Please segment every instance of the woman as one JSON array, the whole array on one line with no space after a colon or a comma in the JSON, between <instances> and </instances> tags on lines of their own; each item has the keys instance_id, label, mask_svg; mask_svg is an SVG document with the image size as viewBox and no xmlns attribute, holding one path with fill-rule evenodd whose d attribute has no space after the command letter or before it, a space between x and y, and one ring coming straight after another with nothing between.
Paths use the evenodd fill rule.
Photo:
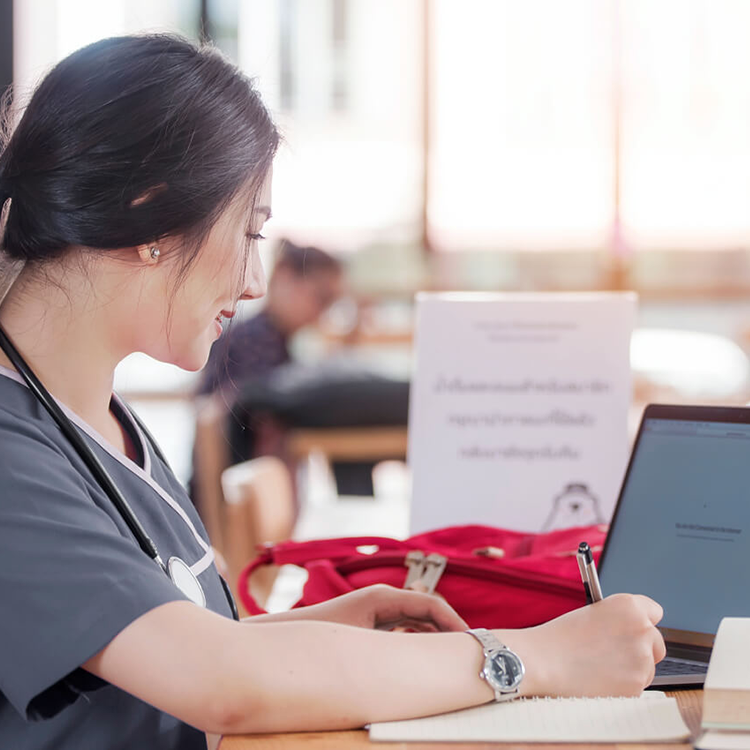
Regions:
<instances>
[{"instance_id":1,"label":"woman","mask_svg":"<svg viewBox=\"0 0 750 750\"><path fill-rule=\"evenodd\" d=\"M205 748L205 733L332 729L459 708L492 700L495 689L478 677L484 650L449 606L432 596L380 587L361 591L306 610L239 623L234 621L203 528L182 488L125 405L112 394L113 371L120 359L135 351L197 371L240 299L262 297L266 285L256 250L262 226L270 214L271 164L279 136L249 81L215 53L169 36L111 38L84 48L59 63L40 84L0 157L0 202L3 206L3 295L0 326L7 335L0 361L0 732L5 747ZM620 595L529 630L493 632L525 665L525 676L507 694L634 694L647 684L665 648L656 628L662 609L648 598ZM90 458L91 452L126 497L139 522L117 508ZM53 417L29 388L35 374L64 412ZM426 632L413 634L379 632L401 621ZM60 432L66 417L73 425L71 438Z\"/></svg>"}]
</instances>

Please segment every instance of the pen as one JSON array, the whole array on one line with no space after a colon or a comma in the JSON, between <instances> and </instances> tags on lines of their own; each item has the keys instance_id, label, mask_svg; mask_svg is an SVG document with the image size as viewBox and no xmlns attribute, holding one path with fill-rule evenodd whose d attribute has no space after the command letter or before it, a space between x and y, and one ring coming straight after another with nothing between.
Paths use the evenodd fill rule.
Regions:
<instances>
[{"instance_id":1,"label":"pen","mask_svg":"<svg viewBox=\"0 0 750 750\"><path fill-rule=\"evenodd\" d=\"M586 568L585 557L580 548L584 545L589 546L583 541L579 546L576 556L581 577L585 593L587 605L592 602L588 576Z\"/></svg>"},{"instance_id":2,"label":"pen","mask_svg":"<svg viewBox=\"0 0 750 750\"><path fill-rule=\"evenodd\" d=\"M598 576L591 549L587 542L581 542L578 547L577 560L586 595L587 603L592 603L603 600L603 596Z\"/></svg>"}]
</instances>

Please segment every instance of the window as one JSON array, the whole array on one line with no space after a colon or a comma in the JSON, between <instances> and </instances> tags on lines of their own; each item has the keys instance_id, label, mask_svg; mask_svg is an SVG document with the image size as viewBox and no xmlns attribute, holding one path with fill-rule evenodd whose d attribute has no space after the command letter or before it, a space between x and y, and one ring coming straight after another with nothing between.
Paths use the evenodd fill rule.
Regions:
<instances>
[{"instance_id":1,"label":"window","mask_svg":"<svg viewBox=\"0 0 750 750\"><path fill-rule=\"evenodd\" d=\"M371 242L418 242L420 230L422 163L421 126L421 70L420 65L421 5L413 0L250 0L239 5L239 58L242 68L258 78L259 85L284 134L285 142L276 160L274 178L274 231L305 243L318 242L332 250L350 250Z\"/></svg>"},{"instance_id":2,"label":"window","mask_svg":"<svg viewBox=\"0 0 750 750\"><path fill-rule=\"evenodd\" d=\"M533 249L598 250L608 243L612 225L614 184L613 121L611 77L612 5L596 0L502 2L437 0L432 6L430 76L431 92L429 214L431 240L436 248L447 250L487 249L520 250Z\"/></svg>"},{"instance_id":3,"label":"window","mask_svg":"<svg viewBox=\"0 0 750 750\"><path fill-rule=\"evenodd\" d=\"M265 0L54 0L16 2L15 78L22 88L31 86L46 68L69 51L102 36L148 29L176 30L196 38L201 13L215 42L256 80L286 139L275 164L273 235L337 250L392 249L391 259L411 248L409 283L494 288L593 288L614 285L656 290L741 291L750 284L750 76L750 49L744 40L750 30L750 5L744 0ZM437 250L429 264L434 277L420 278L422 244ZM381 273L381 282L394 277L390 266ZM369 275L377 271L379 261L366 267Z\"/></svg>"},{"instance_id":4,"label":"window","mask_svg":"<svg viewBox=\"0 0 750 750\"><path fill-rule=\"evenodd\" d=\"M635 250L664 249L728 249L747 246L750 239L750 75L750 46L746 43L750 24L750 5L742 0L716 2L712 0L630 0L621 4L623 84L621 173L623 227L629 242Z\"/></svg>"},{"instance_id":5,"label":"window","mask_svg":"<svg viewBox=\"0 0 750 750\"><path fill-rule=\"evenodd\" d=\"M198 0L110 0L103 2L95 0L16 0L14 7L14 83L22 98L32 90L47 70L66 55L87 44L105 37L142 31L172 31L195 37L197 33L200 11Z\"/></svg>"}]
</instances>

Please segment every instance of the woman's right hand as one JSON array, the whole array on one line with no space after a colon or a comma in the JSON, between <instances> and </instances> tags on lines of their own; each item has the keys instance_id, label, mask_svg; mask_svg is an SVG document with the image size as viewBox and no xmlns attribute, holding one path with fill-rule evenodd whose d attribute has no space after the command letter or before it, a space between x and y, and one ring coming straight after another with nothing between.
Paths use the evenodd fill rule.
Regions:
<instances>
[{"instance_id":1,"label":"woman's right hand","mask_svg":"<svg viewBox=\"0 0 750 750\"><path fill-rule=\"evenodd\" d=\"M572 696L637 696L653 679L656 663L664 658L666 651L663 639L656 626L664 614L661 606L651 599L640 595L616 594L598 603L580 608L542 625L523 631L499 631L498 636L523 659L527 673L521 688L522 694Z\"/></svg>"}]
</instances>

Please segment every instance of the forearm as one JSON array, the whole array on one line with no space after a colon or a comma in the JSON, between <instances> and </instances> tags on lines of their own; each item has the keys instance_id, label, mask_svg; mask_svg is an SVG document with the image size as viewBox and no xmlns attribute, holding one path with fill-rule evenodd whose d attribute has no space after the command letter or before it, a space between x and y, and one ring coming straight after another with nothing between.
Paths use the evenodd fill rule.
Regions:
<instances>
[{"instance_id":1,"label":"forearm","mask_svg":"<svg viewBox=\"0 0 750 750\"><path fill-rule=\"evenodd\" d=\"M288 610L288 611L268 613L243 617L241 622L247 624L260 624L314 620L319 621L327 621L329 619L315 614L316 608L314 605L306 607Z\"/></svg>"},{"instance_id":2,"label":"forearm","mask_svg":"<svg viewBox=\"0 0 750 750\"><path fill-rule=\"evenodd\" d=\"M227 679L225 687L228 703L223 732L266 732L352 728L373 721L419 716L475 705L492 699L492 693L479 677L482 660L481 647L466 634L393 634L334 624L313 622L291 622L243 629L245 633L233 634L231 647L228 643L221 667Z\"/></svg>"},{"instance_id":3,"label":"forearm","mask_svg":"<svg viewBox=\"0 0 750 750\"><path fill-rule=\"evenodd\" d=\"M253 636L238 643L238 650L245 655L238 663L256 671L262 690L257 697L254 683L244 695L238 688L228 723L233 731L270 731L356 727L371 721L400 719L458 709L492 700L492 691L478 676L484 659L478 643L465 633L395 634L325 623L301 622L243 628ZM562 695L575 696L638 695L652 680L655 662L664 657L664 643L654 624L661 618L661 607L645 597L618 595L592 606L582 608L543 625L525 630L493 630L498 639L521 657L527 671L520 687L520 695ZM245 704L260 707L256 715L243 715ZM234 675L238 685L245 683L241 667Z\"/></svg>"},{"instance_id":4,"label":"forearm","mask_svg":"<svg viewBox=\"0 0 750 750\"><path fill-rule=\"evenodd\" d=\"M462 632L422 633L392 633L328 622L308 621L240 624L187 602L172 602L153 609L126 627L101 651L83 665L86 669L146 702L207 732L225 733L339 729L361 726L368 722L412 717L458 709L492 700L492 690L478 677L483 662L482 649L472 637ZM659 606L646 598L620 595L575 611L544 625L524 630L494 631L497 638L520 656L526 668L520 694L601 695L636 695L652 680L655 662L664 657L664 643L654 625L662 615ZM384 623L392 618L393 612L378 606ZM457 627L464 623L447 618L443 630ZM400 601L394 611L404 613Z\"/></svg>"},{"instance_id":5,"label":"forearm","mask_svg":"<svg viewBox=\"0 0 750 750\"><path fill-rule=\"evenodd\" d=\"M480 645L465 633L403 634L323 622L296 622L249 625L238 623L182 601L160 606L136 620L84 666L93 673L154 706L210 733L263 732L351 728L373 721L424 715L486 702L493 694L478 676L482 660Z\"/></svg>"}]
</instances>

